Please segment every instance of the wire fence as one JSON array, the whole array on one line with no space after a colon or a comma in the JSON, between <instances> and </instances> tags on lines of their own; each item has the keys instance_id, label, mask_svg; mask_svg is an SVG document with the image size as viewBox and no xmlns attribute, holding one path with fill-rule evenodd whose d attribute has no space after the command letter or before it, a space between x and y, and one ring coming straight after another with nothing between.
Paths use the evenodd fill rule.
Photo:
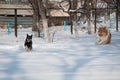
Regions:
<instances>
[{"instance_id":1,"label":"wire fence","mask_svg":"<svg viewBox=\"0 0 120 80\"><path fill-rule=\"evenodd\" d=\"M18 17L17 20L17 25L22 25L24 27L29 27L33 26L36 22L35 21L32 17ZM10 17L0 16L0 27L3 28L8 28L8 24L10 27L14 27L15 23L14 17Z\"/></svg>"}]
</instances>

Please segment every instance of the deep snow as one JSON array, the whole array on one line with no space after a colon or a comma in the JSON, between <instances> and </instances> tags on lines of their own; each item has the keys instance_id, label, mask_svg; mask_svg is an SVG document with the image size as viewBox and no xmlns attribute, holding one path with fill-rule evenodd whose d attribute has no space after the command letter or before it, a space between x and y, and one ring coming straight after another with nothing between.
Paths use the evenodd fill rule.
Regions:
<instances>
[{"instance_id":1,"label":"deep snow","mask_svg":"<svg viewBox=\"0 0 120 80\"><path fill-rule=\"evenodd\" d=\"M30 28L28 29L19 29L18 32L18 38L15 38L14 34L14 30L11 34L8 35L6 30L4 30L0 29L0 76L0 80L120 80L120 32L116 32L113 30L111 30L112 36L112 40L111 44L107 45L97 45L95 44L96 34L93 34L89 35L84 32L80 31L80 38L81 39L77 40L74 39L74 35L70 35L69 31L63 31L63 28L57 29L59 28L53 29L53 28L50 30L52 34L51 33L51 37L56 30L58 31L55 33L53 43L45 43L43 39L34 36L33 39L33 50L29 52L26 52L23 45L24 45L24 41L26 36L26 33L33 33Z\"/></svg>"}]
</instances>

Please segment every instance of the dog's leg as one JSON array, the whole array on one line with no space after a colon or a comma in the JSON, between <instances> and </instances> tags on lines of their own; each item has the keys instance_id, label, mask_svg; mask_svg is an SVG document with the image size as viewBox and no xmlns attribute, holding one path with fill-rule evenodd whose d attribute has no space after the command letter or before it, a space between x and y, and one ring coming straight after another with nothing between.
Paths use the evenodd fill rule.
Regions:
<instances>
[{"instance_id":1,"label":"dog's leg","mask_svg":"<svg viewBox=\"0 0 120 80\"><path fill-rule=\"evenodd\" d=\"M101 36L100 38L97 34L96 43L97 44L99 44L97 45L101 44Z\"/></svg>"},{"instance_id":2,"label":"dog's leg","mask_svg":"<svg viewBox=\"0 0 120 80\"><path fill-rule=\"evenodd\" d=\"M30 49L26 46L25 45L25 50L28 51L30 51Z\"/></svg>"},{"instance_id":3,"label":"dog's leg","mask_svg":"<svg viewBox=\"0 0 120 80\"><path fill-rule=\"evenodd\" d=\"M98 42L99 46L101 44L108 44L109 42L109 37L107 36L105 37L100 37Z\"/></svg>"}]
</instances>

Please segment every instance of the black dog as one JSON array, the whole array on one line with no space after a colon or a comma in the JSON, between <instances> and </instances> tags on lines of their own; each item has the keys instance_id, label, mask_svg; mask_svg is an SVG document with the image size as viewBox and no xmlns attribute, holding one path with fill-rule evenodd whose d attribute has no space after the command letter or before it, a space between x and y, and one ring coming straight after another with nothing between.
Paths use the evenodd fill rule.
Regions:
<instances>
[{"instance_id":1,"label":"black dog","mask_svg":"<svg viewBox=\"0 0 120 80\"><path fill-rule=\"evenodd\" d=\"M26 51L28 51L32 50L32 35L28 35L28 33L24 44Z\"/></svg>"}]
</instances>

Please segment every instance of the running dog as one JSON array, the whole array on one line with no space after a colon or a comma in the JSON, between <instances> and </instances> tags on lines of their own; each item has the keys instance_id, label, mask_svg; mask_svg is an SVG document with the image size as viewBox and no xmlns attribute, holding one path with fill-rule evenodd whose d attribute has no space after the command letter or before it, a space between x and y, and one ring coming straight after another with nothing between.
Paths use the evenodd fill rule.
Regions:
<instances>
[{"instance_id":1,"label":"running dog","mask_svg":"<svg viewBox=\"0 0 120 80\"><path fill-rule=\"evenodd\" d=\"M27 33L27 36L25 40L24 46L26 51L28 51L32 50L32 35L28 35Z\"/></svg>"},{"instance_id":2,"label":"running dog","mask_svg":"<svg viewBox=\"0 0 120 80\"><path fill-rule=\"evenodd\" d=\"M96 44L100 45L103 44L110 44L111 42L111 34L109 29L107 28L109 27L99 27L98 30L96 42Z\"/></svg>"}]
</instances>

